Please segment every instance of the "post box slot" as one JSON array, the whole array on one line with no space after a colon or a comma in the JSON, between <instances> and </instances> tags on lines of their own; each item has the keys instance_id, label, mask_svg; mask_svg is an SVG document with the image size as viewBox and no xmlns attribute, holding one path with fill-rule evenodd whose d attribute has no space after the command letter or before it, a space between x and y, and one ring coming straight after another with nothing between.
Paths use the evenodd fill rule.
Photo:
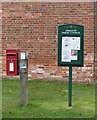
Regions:
<instances>
[{"instance_id":1,"label":"post box slot","mask_svg":"<svg viewBox=\"0 0 97 120\"><path fill-rule=\"evenodd\" d=\"M14 55L15 56L17 54L13 53L7 53L7 56L13 56Z\"/></svg>"},{"instance_id":2,"label":"post box slot","mask_svg":"<svg viewBox=\"0 0 97 120\"><path fill-rule=\"evenodd\" d=\"M6 59L9 61L17 61L17 59Z\"/></svg>"}]
</instances>

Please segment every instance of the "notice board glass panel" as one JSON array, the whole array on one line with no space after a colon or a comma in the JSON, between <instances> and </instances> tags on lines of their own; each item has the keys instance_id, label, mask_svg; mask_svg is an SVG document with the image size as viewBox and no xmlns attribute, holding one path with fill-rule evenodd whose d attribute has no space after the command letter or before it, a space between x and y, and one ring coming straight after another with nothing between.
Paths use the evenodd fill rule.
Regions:
<instances>
[{"instance_id":1,"label":"notice board glass panel","mask_svg":"<svg viewBox=\"0 0 97 120\"><path fill-rule=\"evenodd\" d=\"M61 66L83 66L83 63L84 59L83 61L84 49L84 27L80 25L70 24L68 25L62 25L58 27L58 65Z\"/></svg>"}]
</instances>

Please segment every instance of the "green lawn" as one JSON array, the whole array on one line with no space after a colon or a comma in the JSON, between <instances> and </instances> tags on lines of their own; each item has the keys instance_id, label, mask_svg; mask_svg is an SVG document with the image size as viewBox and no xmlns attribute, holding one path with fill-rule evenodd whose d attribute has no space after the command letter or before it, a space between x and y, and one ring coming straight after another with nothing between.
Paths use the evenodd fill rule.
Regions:
<instances>
[{"instance_id":1,"label":"green lawn","mask_svg":"<svg viewBox=\"0 0 97 120\"><path fill-rule=\"evenodd\" d=\"M68 107L68 84L63 82L57 82L39 81L40 80L34 81L28 81L28 85L29 95L28 99L29 103L27 106L20 106L20 81L12 80L3 80L2 83L3 88L2 99L3 103L2 104L2 111L3 109L2 116L4 118L90 118L95 116L95 85L91 84L90 86L89 84L73 83L73 103L72 107Z\"/></svg>"}]
</instances>

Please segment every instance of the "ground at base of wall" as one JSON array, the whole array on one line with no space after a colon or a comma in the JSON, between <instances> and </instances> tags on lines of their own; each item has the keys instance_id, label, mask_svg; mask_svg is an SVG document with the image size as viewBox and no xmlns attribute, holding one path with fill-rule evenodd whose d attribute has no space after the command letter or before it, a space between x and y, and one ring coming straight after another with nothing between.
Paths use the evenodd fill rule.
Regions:
<instances>
[{"instance_id":1,"label":"ground at base of wall","mask_svg":"<svg viewBox=\"0 0 97 120\"><path fill-rule=\"evenodd\" d=\"M69 80L69 78L66 78L65 80L65 78L61 80L55 79L38 79L28 78L28 81L36 80L37 81L38 80L43 81L47 81L60 82L68 82ZM5 76L5 75L0 78L3 80L20 80L20 76ZM95 81L87 81L89 80L86 81L81 80L83 81L79 80L75 81L77 80L72 80L73 83L82 83L89 84L94 83L95 85Z\"/></svg>"}]
</instances>

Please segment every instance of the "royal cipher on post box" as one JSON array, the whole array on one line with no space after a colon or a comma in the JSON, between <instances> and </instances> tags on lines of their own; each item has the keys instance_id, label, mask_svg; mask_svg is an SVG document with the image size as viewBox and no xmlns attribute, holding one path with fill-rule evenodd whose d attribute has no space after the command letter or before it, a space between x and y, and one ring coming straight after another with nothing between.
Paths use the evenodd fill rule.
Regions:
<instances>
[{"instance_id":1,"label":"royal cipher on post box","mask_svg":"<svg viewBox=\"0 0 97 120\"><path fill-rule=\"evenodd\" d=\"M14 76L18 75L18 50L6 50L6 67L7 75L10 76Z\"/></svg>"}]
</instances>

